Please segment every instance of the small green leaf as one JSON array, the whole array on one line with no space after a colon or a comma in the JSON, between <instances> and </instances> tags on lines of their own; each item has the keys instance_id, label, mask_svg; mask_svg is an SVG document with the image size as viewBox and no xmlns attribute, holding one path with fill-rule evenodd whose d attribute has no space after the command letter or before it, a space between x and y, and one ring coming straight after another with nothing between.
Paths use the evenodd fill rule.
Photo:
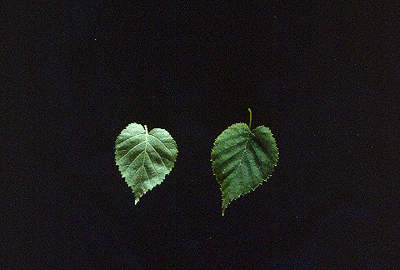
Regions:
<instances>
[{"instance_id":1,"label":"small green leaf","mask_svg":"<svg viewBox=\"0 0 400 270\"><path fill-rule=\"evenodd\" d=\"M147 127L136 123L132 123L125 128L117 138L115 146L116 150L115 155L116 162L122 175L123 176L135 195L135 204L138 202L141 196L163 181L165 177L172 169L176 160L178 152L177 145L169 133L165 129L156 128L148 132Z\"/></svg>"},{"instance_id":2,"label":"small green leaf","mask_svg":"<svg viewBox=\"0 0 400 270\"><path fill-rule=\"evenodd\" d=\"M229 203L243 195L252 191L269 178L278 162L278 149L274 138L269 128L260 126L252 130L246 123L238 123L229 127L218 136L214 144L211 155L212 168L218 182L221 186L222 198L222 216ZM250 112L250 124L251 122L251 110Z\"/></svg>"}]
</instances>

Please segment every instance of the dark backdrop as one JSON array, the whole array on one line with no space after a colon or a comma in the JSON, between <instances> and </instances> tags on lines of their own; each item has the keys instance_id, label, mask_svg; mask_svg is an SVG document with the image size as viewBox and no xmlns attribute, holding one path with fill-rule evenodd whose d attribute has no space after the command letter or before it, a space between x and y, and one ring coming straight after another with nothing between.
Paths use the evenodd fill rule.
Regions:
<instances>
[{"instance_id":1,"label":"dark backdrop","mask_svg":"<svg viewBox=\"0 0 400 270\"><path fill-rule=\"evenodd\" d=\"M1 142L2 147L1 196L1 265L2 269L253 269L393 269L400 265L399 176L399 100L400 70L398 5L380 2L374 6L345 1L341 3L318 1L314 4L253 1L241 5L216 2L193 4L182 1L77 1L64 5L57 1L2 1L1 6ZM248 107L253 110L253 126L265 125L271 128L280 149L279 162L271 178L256 190L231 203L222 218L220 189L211 171L210 154L215 138L231 124L248 121ZM162 184L143 196L136 206L131 191L120 174L114 160L114 142L121 129L134 122L168 130L178 144L179 153L175 167Z\"/></svg>"}]
</instances>

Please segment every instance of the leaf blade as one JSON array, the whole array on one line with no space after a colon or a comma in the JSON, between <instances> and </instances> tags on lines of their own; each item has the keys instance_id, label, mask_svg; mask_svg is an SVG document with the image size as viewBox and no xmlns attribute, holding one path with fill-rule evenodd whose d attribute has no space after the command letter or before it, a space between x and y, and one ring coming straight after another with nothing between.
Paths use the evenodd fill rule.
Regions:
<instances>
[{"instance_id":1,"label":"leaf blade","mask_svg":"<svg viewBox=\"0 0 400 270\"><path fill-rule=\"evenodd\" d=\"M212 166L214 174L221 187L222 197L222 216L229 203L243 195L252 191L269 178L278 160L278 149L275 141L269 128L262 126L256 128L251 131L248 125L243 123L238 123L229 127L218 136L215 142L211 155Z\"/></svg>"},{"instance_id":2,"label":"leaf blade","mask_svg":"<svg viewBox=\"0 0 400 270\"><path fill-rule=\"evenodd\" d=\"M118 166L122 176L135 195L135 205L143 195L162 182L172 169L175 163L178 152L177 145L169 133L165 129L156 128L148 132L146 127L136 123L132 123L127 126L120 134L117 138L115 144L115 155L116 165Z\"/></svg>"}]
</instances>

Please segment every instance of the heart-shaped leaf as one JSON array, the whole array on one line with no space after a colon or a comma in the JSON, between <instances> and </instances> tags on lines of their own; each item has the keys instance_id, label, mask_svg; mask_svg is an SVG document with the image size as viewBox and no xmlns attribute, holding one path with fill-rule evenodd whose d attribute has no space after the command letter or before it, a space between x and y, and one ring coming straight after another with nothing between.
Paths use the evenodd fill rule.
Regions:
<instances>
[{"instance_id":1,"label":"heart-shaped leaf","mask_svg":"<svg viewBox=\"0 0 400 270\"><path fill-rule=\"evenodd\" d=\"M212 168L218 182L221 186L222 198L222 216L229 203L244 194L248 193L256 188L270 177L278 160L278 149L274 138L269 128L260 126L252 130L247 124L239 123L231 126L220 134L215 141L211 154ZM250 126L251 124L251 110L250 112Z\"/></svg>"},{"instance_id":2,"label":"heart-shaped leaf","mask_svg":"<svg viewBox=\"0 0 400 270\"><path fill-rule=\"evenodd\" d=\"M165 129L156 128L148 132L147 127L136 123L132 123L125 128L117 138L115 146L116 150L115 154L116 162L122 175L123 176L135 195L135 204L138 202L141 196L163 181L165 177L172 169L176 160L178 152L177 145L169 133Z\"/></svg>"}]
</instances>

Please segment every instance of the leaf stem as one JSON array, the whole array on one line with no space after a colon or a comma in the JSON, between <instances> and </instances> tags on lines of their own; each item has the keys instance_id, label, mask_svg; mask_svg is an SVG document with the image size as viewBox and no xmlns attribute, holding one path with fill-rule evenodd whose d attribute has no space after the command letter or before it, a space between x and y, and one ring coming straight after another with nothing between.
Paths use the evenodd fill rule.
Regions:
<instances>
[{"instance_id":1,"label":"leaf stem","mask_svg":"<svg viewBox=\"0 0 400 270\"><path fill-rule=\"evenodd\" d=\"M248 108L250 115L249 125L249 129L251 130L252 118L252 112L250 108Z\"/></svg>"}]
</instances>

